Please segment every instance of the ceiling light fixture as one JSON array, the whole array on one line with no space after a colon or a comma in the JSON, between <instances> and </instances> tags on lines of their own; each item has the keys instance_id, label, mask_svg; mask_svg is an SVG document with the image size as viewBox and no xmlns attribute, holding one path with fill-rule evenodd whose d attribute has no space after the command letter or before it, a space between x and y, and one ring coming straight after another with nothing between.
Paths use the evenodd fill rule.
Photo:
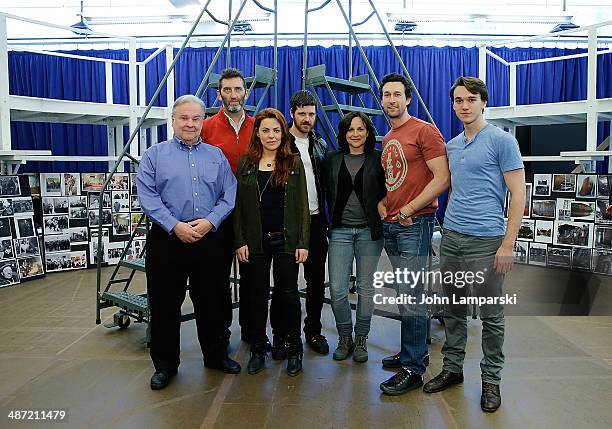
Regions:
<instances>
[{"instance_id":1,"label":"ceiling light fixture","mask_svg":"<svg viewBox=\"0 0 612 429\"><path fill-rule=\"evenodd\" d=\"M416 22L410 21L400 21L395 24L394 29L397 32L403 32L401 33L413 31L417 26Z\"/></svg>"},{"instance_id":2,"label":"ceiling light fixture","mask_svg":"<svg viewBox=\"0 0 612 429\"><path fill-rule=\"evenodd\" d=\"M74 29L73 32L74 33L78 35L83 35L87 36L88 35L88 31L92 31L84 17L83 11L84 9L84 1L82 0L80 2L80 21L76 23L71 25L70 27ZM81 31L83 30L87 30L87 31Z\"/></svg>"}]
</instances>

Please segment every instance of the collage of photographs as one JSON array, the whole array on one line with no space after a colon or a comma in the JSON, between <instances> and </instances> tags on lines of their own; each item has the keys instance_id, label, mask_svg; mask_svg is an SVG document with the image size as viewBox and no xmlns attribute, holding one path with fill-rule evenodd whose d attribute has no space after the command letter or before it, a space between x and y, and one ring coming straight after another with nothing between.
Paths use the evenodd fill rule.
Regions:
<instances>
[{"instance_id":1,"label":"collage of photographs","mask_svg":"<svg viewBox=\"0 0 612 429\"><path fill-rule=\"evenodd\" d=\"M514 251L515 263L566 268L574 270L590 271L601 274L612 275L612 175L580 174L534 174L532 183L526 184L527 197L523 217Z\"/></svg>"},{"instance_id":2,"label":"collage of photographs","mask_svg":"<svg viewBox=\"0 0 612 429\"><path fill-rule=\"evenodd\" d=\"M20 283L23 280L39 276L44 273L41 257L41 253L34 223L34 208L32 197L25 192L23 194L18 176L0 176L0 288Z\"/></svg>"},{"instance_id":3,"label":"collage of photographs","mask_svg":"<svg viewBox=\"0 0 612 429\"><path fill-rule=\"evenodd\" d=\"M114 174L105 190L101 192L106 177L106 173L42 173L40 177L40 193L42 202L45 258L46 271L51 272L86 268L97 264L97 235L100 215L99 210L102 205L102 222L103 228L102 241L103 255L102 262L113 265L118 262L126 243L142 214L136 193L135 173L118 173ZM133 243L139 242L142 249L144 236ZM128 257L134 250L128 249Z\"/></svg>"}]
</instances>

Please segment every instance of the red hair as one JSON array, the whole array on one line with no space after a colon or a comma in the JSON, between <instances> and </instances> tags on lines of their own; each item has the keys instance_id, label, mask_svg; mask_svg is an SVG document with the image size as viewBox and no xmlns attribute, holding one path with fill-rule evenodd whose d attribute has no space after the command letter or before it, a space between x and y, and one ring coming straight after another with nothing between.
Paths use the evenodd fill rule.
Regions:
<instances>
[{"instance_id":1,"label":"red hair","mask_svg":"<svg viewBox=\"0 0 612 429\"><path fill-rule=\"evenodd\" d=\"M261 111L255 116L254 129L249 148L247 153L249 164L258 169L260 159L263 157L263 146L258 136L259 127L264 119L275 119L281 126L281 141L279 146L276 151L275 162L275 170L273 171L270 179L273 186L277 187L284 186L288 179L289 171L294 165L295 154L292 153L289 143L289 134L287 122L282 113L276 109L272 108L266 108Z\"/></svg>"}]
</instances>

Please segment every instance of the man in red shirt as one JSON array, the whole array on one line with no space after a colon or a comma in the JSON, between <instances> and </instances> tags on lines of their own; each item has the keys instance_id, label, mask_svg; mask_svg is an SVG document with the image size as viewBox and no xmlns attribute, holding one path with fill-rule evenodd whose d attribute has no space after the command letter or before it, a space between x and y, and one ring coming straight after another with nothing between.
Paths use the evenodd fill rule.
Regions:
<instances>
[{"instance_id":1,"label":"man in red shirt","mask_svg":"<svg viewBox=\"0 0 612 429\"><path fill-rule=\"evenodd\" d=\"M406 78L400 74L394 73L384 77L380 85L380 92L383 108L391 120L392 128L383 139L381 162L385 171L387 196L379 205L379 211L382 219L386 250L395 271L418 273L425 270L430 249L438 197L449 186L450 176L446 156L444 139L438 130L432 125L408 114L407 108L411 101L411 87ZM400 395L423 385L423 376L427 351L426 337L427 319L424 305L420 304L424 288L423 277L407 276L414 281L402 283L396 278L397 295L414 297L416 304L400 305L401 323L401 353L383 359L383 367L402 368L392 377L380 384L382 392L391 395Z\"/></svg>"},{"instance_id":2,"label":"man in red shirt","mask_svg":"<svg viewBox=\"0 0 612 429\"><path fill-rule=\"evenodd\" d=\"M232 170L235 175L239 158L246 153L250 144L254 126L254 118L246 114L244 110L244 104L248 94L245 80L241 72L234 68L227 68L222 71L219 81L217 96L222 103L222 107L218 113L208 118L204 121L201 134L203 142L220 148L228 160ZM248 328L249 312L247 293L247 284L246 269L240 268L240 275L239 299L240 303L239 312L239 321L241 328L241 339L248 341L249 332ZM234 254L233 243L233 217L229 216L222 224L220 228L223 232L227 246L222 250L226 255L226 264L218 269L226 271L226 277L229 281ZM227 316L227 328L231 327L232 317L231 311Z\"/></svg>"}]
</instances>

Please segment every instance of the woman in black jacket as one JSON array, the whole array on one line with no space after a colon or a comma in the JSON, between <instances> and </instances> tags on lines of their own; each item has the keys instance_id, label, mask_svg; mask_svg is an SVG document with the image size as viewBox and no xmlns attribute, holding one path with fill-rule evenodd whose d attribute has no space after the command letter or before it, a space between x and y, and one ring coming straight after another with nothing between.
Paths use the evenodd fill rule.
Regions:
<instances>
[{"instance_id":1,"label":"woman in black jacket","mask_svg":"<svg viewBox=\"0 0 612 429\"><path fill-rule=\"evenodd\" d=\"M340 121L338 134L339 150L329 153L323 163L323 179L329 214L331 218L328 263L332 307L340 340L333 357L337 360L347 359L353 352L353 360L357 362L365 362L368 358L366 341L369 333L371 318L374 308L373 298L374 294L373 278L383 246L382 223L377 210L377 204L386 195L384 171L381 164L379 152L374 150L375 142L375 130L368 116L360 112L351 112ZM355 325L355 340L353 340L353 327L351 310L348 298L348 287L354 259L356 263L356 282L358 297Z\"/></svg>"},{"instance_id":2,"label":"woman in black jacket","mask_svg":"<svg viewBox=\"0 0 612 429\"><path fill-rule=\"evenodd\" d=\"M249 374L255 374L264 369L266 352L266 327L268 315L268 302L270 291L270 267L274 259L273 270L274 283L273 298L278 304L281 324L286 335L288 360L287 371L292 377L302 370L301 307L297 282L299 263L303 263L308 255L310 219L304 169L300 157L291 152L288 140L288 130L286 120L278 110L269 108L261 111L255 116L254 131L248 153L240 159L237 170L238 185L234 218L235 248L239 261L247 264L249 279L248 298L250 302L251 356L247 368Z\"/></svg>"}]
</instances>

